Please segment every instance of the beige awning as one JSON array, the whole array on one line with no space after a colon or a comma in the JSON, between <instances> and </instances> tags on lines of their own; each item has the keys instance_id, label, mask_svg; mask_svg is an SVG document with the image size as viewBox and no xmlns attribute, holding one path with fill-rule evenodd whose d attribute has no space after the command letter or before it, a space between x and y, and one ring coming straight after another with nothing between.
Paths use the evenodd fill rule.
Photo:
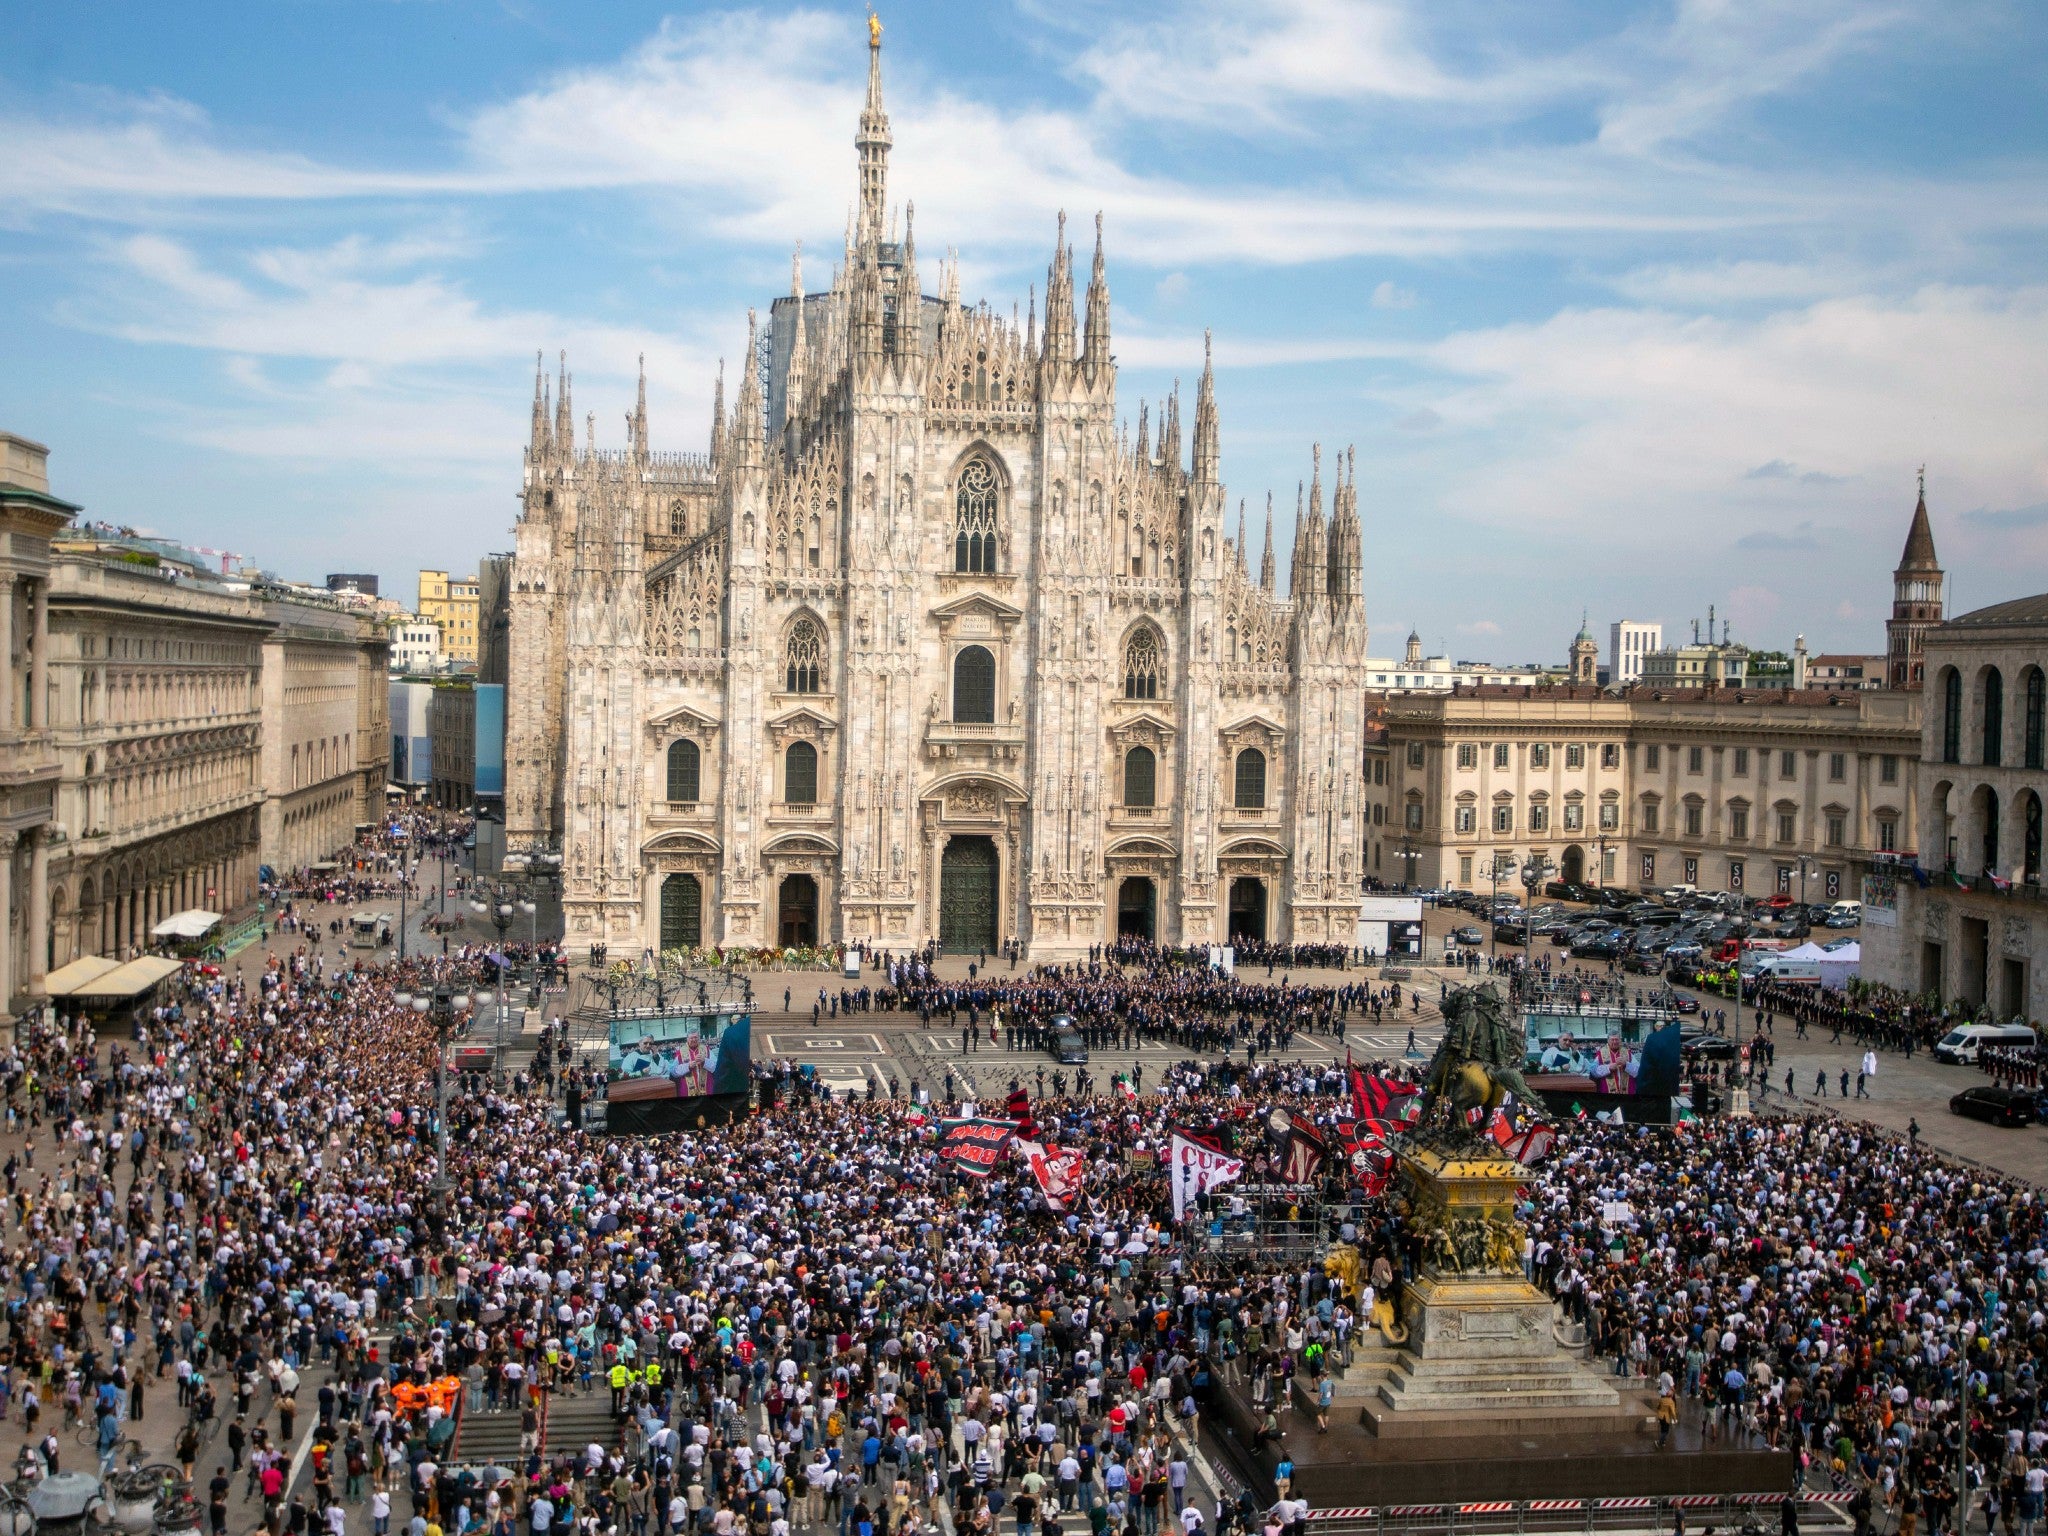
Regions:
<instances>
[{"instance_id":1,"label":"beige awning","mask_svg":"<svg viewBox=\"0 0 2048 1536\"><path fill-rule=\"evenodd\" d=\"M181 961L155 956L146 956L128 962L71 991L70 996L97 999L124 1000L140 996L183 969Z\"/></svg>"},{"instance_id":2,"label":"beige awning","mask_svg":"<svg viewBox=\"0 0 2048 1536\"><path fill-rule=\"evenodd\" d=\"M77 959L49 973L45 979L45 994L53 998L66 996L83 989L85 985L119 968L121 963L103 956L85 956Z\"/></svg>"},{"instance_id":3,"label":"beige awning","mask_svg":"<svg viewBox=\"0 0 2048 1536\"><path fill-rule=\"evenodd\" d=\"M151 931L152 937L196 940L203 937L221 921L221 914L195 908L179 912L156 924Z\"/></svg>"}]
</instances>

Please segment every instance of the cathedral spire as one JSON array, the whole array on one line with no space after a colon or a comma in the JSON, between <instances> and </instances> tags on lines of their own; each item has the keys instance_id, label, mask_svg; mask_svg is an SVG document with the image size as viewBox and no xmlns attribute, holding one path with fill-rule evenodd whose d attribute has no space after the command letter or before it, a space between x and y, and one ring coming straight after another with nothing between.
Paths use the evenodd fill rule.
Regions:
<instances>
[{"instance_id":1,"label":"cathedral spire","mask_svg":"<svg viewBox=\"0 0 2048 1536\"><path fill-rule=\"evenodd\" d=\"M532 413L530 450L536 456L545 451L548 445L548 410L543 353L536 351L536 377Z\"/></svg>"},{"instance_id":2,"label":"cathedral spire","mask_svg":"<svg viewBox=\"0 0 2048 1536\"><path fill-rule=\"evenodd\" d=\"M849 321L851 354L856 363L879 360L882 355L885 312L877 244L864 241L859 252L851 299Z\"/></svg>"},{"instance_id":3,"label":"cathedral spire","mask_svg":"<svg viewBox=\"0 0 2048 1536\"><path fill-rule=\"evenodd\" d=\"M794 328L785 384L783 414L785 426L793 429L802 416L808 387L808 361L807 330L802 279L802 246L799 240L793 254L790 297Z\"/></svg>"},{"instance_id":4,"label":"cathedral spire","mask_svg":"<svg viewBox=\"0 0 2048 1536\"><path fill-rule=\"evenodd\" d=\"M1334 499L1334 512L1329 542L1330 590L1332 595L1346 601L1360 596L1362 573L1362 540L1357 508L1355 447L1348 447L1337 461L1339 483Z\"/></svg>"},{"instance_id":5,"label":"cathedral spire","mask_svg":"<svg viewBox=\"0 0 2048 1536\"><path fill-rule=\"evenodd\" d=\"M750 308L748 317L749 327L748 343L742 362L742 376L735 407L732 435L735 444L745 453L757 446L761 442L764 426L756 360L758 353L758 326L756 312Z\"/></svg>"},{"instance_id":6,"label":"cathedral spire","mask_svg":"<svg viewBox=\"0 0 2048 1536\"><path fill-rule=\"evenodd\" d=\"M862 244L879 244L883 237L886 202L886 162L891 143L888 117L884 108L881 69L881 23L872 11L869 15L870 64L866 100L860 116L856 144L859 157L860 217L860 239Z\"/></svg>"},{"instance_id":7,"label":"cathedral spire","mask_svg":"<svg viewBox=\"0 0 2048 1536\"><path fill-rule=\"evenodd\" d=\"M1245 501L1240 498L1239 517L1234 549L1235 559L1240 575L1245 573L1247 566Z\"/></svg>"},{"instance_id":8,"label":"cathedral spire","mask_svg":"<svg viewBox=\"0 0 2048 1536\"><path fill-rule=\"evenodd\" d=\"M896 317L892 353L899 361L920 356L922 351L922 313L920 283L917 270L914 236L914 202L906 202L904 210L904 237L901 262L896 279Z\"/></svg>"},{"instance_id":9,"label":"cathedral spire","mask_svg":"<svg viewBox=\"0 0 2048 1536\"><path fill-rule=\"evenodd\" d=\"M1096 236L1090 279L1086 296L1085 346L1084 360L1091 380L1110 366L1110 314L1103 239L1103 214L1098 211L1095 222Z\"/></svg>"},{"instance_id":10,"label":"cathedral spire","mask_svg":"<svg viewBox=\"0 0 2048 1536\"><path fill-rule=\"evenodd\" d=\"M1036 287L1033 283L1029 288L1024 342L1027 361L1035 363L1038 353L1037 325Z\"/></svg>"},{"instance_id":11,"label":"cathedral spire","mask_svg":"<svg viewBox=\"0 0 2048 1536\"><path fill-rule=\"evenodd\" d=\"M648 428L646 394L645 360L643 351L638 357L638 379L636 405L631 424L631 436L634 454L643 461L648 455Z\"/></svg>"},{"instance_id":12,"label":"cathedral spire","mask_svg":"<svg viewBox=\"0 0 2048 1536\"><path fill-rule=\"evenodd\" d=\"M1276 564L1274 542L1274 518L1272 494L1269 489L1267 494L1263 552L1260 570L1260 587L1270 595L1275 591L1276 577Z\"/></svg>"},{"instance_id":13,"label":"cathedral spire","mask_svg":"<svg viewBox=\"0 0 2048 1536\"><path fill-rule=\"evenodd\" d=\"M1160 435L1160 459L1162 464L1177 474L1182 470L1180 410L1179 398L1180 381L1177 377L1163 408Z\"/></svg>"},{"instance_id":14,"label":"cathedral spire","mask_svg":"<svg viewBox=\"0 0 2048 1536\"><path fill-rule=\"evenodd\" d=\"M1321 444L1313 444L1313 466L1306 521L1302 541L1302 564L1291 573L1291 585L1297 598L1312 597L1320 593L1327 595L1329 584L1328 572L1327 531L1323 508Z\"/></svg>"},{"instance_id":15,"label":"cathedral spire","mask_svg":"<svg viewBox=\"0 0 2048 1536\"><path fill-rule=\"evenodd\" d=\"M1073 360L1075 341L1071 251L1066 242L1066 216L1063 210L1059 213L1055 252L1048 277L1048 289L1043 353L1048 362L1066 363Z\"/></svg>"},{"instance_id":16,"label":"cathedral spire","mask_svg":"<svg viewBox=\"0 0 2048 1536\"><path fill-rule=\"evenodd\" d=\"M1211 335L1205 330L1204 349L1204 367L1198 387L1193 433L1192 475L1195 480L1206 484L1218 482L1220 474L1219 430L1215 398Z\"/></svg>"},{"instance_id":17,"label":"cathedral spire","mask_svg":"<svg viewBox=\"0 0 2048 1536\"><path fill-rule=\"evenodd\" d=\"M718 466L724 455L726 432L726 422L724 388L724 360L720 358L714 392L713 414L709 444L709 454L714 467Z\"/></svg>"},{"instance_id":18,"label":"cathedral spire","mask_svg":"<svg viewBox=\"0 0 2048 1536\"><path fill-rule=\"evenodd\" d=\"M562 349L559 359L559 379L556 395L555 445L563 453L573 457L573 413L571 407L570 377L566 367L566 350Z\"/></svg>"},{"instance_id":19,"label":"cathedral spire","mask_svg":"<svg viewBox=\"0 0 2048 1536\"><path fill-rule=\"evenodd\" d=\"M1149 425L1149 403L1141 400L1137 433L1136 456L1141 463L1149 463L1151 459Z\"/></svg>"}]
</instances>

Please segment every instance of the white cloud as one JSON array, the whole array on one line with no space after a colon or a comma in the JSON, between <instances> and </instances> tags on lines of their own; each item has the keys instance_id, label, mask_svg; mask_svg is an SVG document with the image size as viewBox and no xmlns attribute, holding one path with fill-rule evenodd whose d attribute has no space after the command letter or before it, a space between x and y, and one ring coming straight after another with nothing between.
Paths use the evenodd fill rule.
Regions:
<instances>
[{"instance_id":1,"label":"white cloud","mask_svg":"<svg viewBox=\"0 0 2048 1536\"><path fill-rule=\"evenodd\" d=\"M565 71L512 98L456 115L444 166L414 171L362 170L227 145L201 111L160 98L103 105L74 119L0 118L0 201L109 221L157 225L171 208L239 200L365 199L401 203L607 188L639 190L656 213L701 235L776 245L841 229L855 179L851 132L860 105L866 52L842 15L803 9L777 18L732 11L665 25L614 63ZM893 131L892 192L920 203L920 228L942 239L970 234L980 249L1035 262L1050 243L1053 211L1110 209L1113 253L1178 266L1193 262L1306 263L1366 254L1418 256L1563 241L1592 231L1647 236L1827 219L1830 199L1761 196L1753 184L1664 165L1654 177L1571 149L1541 151L1530 161L1441 150L1404 173L1385 165L1338 177L1292 150L1230 178L1199 179L1134 169L1114 138L1114 113L971 101L919 75L913 55L885 54ZM1355 62L1330 71L1322 54L1386 53L1406 27L1393 6L1291 0L1272 35L1289 40L1261 64L1298 92L1360 76ZM1411 51L1384 71L1388 89L1409 78L1421 92L1452 89Z\"/></svg>"},{"instance_id":2,"label":"white cloud","mask_svg":"<svg viewBox=\"0 0 2048 1536\"><path fill-rule=\"evenodd\" d=\"M1458 632L1465 635L1491 637L1503 634L1502 625L1492 620L1477 620L1457 625Z\"/></svg>"},{"instance_id":3,"label":"white cloud","mask_svg":"<svg viewBox=\"0 0 2048 1536\"><path fill-rule=\"evenodd\" d=\"M1097 86L1107 107L1135 116L1201 121L1234 118L1240 125L1267 128L1293 123L1303 105L1380 98L1408 102L1471 101L1525 88L1512 80L1464 79L1444 72L1422 46L1406 5L1390 0L1277 0L1253 7L1222 0L1196 0L1146 24L1119 28L1081 56L1076 68Z\"/></svg>"},{"instance_id":4,"label":"white cloud","mask_svg":"<svg viewBox=\"0 0 2048 1536\"><path fill-rule=\"evenodd\" d=\"M1487 433L1482 461L1468 468L1452 461L1445 503L1462 514L1503 525L1590 532L1644 548L1665 546L1674 531L1709 517L1724 540L1744 531L1728 517L1726 489L1760 465L1825 465L1851 483L1804 485L1807 505L1871 523L1888 540L1911 504L1912 470L1924 454L1953 466L1949 503L2011 505L2040 499L2048 474L2039 426L2039 402L2048 396L2048 287L2009 292L1932 286L1900 302L1866 297L1835 299L1742 323L1626 309L1567 310L1543 322L1456 334L1429 350L1436 367L1467 380L1446 410L1463 428Z\"/></svg>"},{"instance_id":5,"label":"white cloud","mask_svg":"<svg viewBox=\"0 0 2048 1536\"><path fill-rule=\"evenodd\" d=\"M1756 260L1742 260L1697 264L1659 264L1633 268L1613 280L1614 287L1625 296L1647 303L1714 309L1730 304L1814 299L1867 286L1869 276L1834 264Z\"/></svg>"},{"instance_id":6,"label":"white cloud","mask_svg":"<svg viewBox=\"0 0 2048 1536\"><path fill-rule=\"evenodd\" d=\"M1371 302L1374 308L1400 310L1414 308L1418 301L1418 295L1412 290L1400 287L1390 280L1383 280L1372 289Z\"/></svg>"},{"instance_id":7,"label":"white cloud","mask_svg":"<svg viewBox=\"0 0 2048 1536\"><path fill-rule=\"evenodd\" d=\"M1498 525L1599 535L1623 547L1666 548L1674 530L1708 519L1722 545L1777 518L1726 503L1726 489L1759 465L1830 465L1852 483L1801 485L1802 505L1835 514L1837 528L1869 528L1890 540L1913 501L1913 469L1924 452L1955 468L1943 493L1949 504L2019 504L2039 500L2048 478L2039 402L2048 396L2048 290L1927 289L1902 301L1855 297L1800 307L1741 324L1649 311L1574 308L1539 324L1462 333L1433 348L1436 366L1469 380L1448 411L1481 461L1465 470L1448 460L1447 508Z\"/></svg>"},{"instance_id":8,"label":"white cloud","mask_svg":"<svg viewBox=\"0 0 2048 1536\"><path fill-rule=\"evenodd\" d=\"M1639 48L1639 60L1626 76L1631 82L1604 108L1600 130L1601 144L1632 154L1653 154L1718 126L1736 106L1786 91L1916 18L1916 5L1899 0L1772 0L1761 4L1734 0L1680 0L1669 27L1659 32L1638 28L1617 41L1622 51Z\"/></svg>"}]
</instances>

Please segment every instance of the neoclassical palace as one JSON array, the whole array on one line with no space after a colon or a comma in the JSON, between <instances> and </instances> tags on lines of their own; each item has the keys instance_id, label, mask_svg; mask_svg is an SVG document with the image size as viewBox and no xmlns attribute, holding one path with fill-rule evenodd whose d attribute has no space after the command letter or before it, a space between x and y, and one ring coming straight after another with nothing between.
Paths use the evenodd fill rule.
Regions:
<instances>
[{"instance_id":1,"label":"neoclassical palace","mask_svg":"<svg viewBox=\"0 0 2048 1536\"><path fill-rule=\"evenodd\" d=\"M1100 223L1079 303L1063 216L1042 299L1024 324L960 300L957 265L942 265L935 296L920 281L911 207L891 213L878 30L858 132L859 208L828 287L807 293L800 274L750 335L729 421L721 378L706 455L651 451L643 386L623 450L577 442L569 376L537 377L513 572L506 817L510 851L560 850L568 944L672 948L856 941L900 949L932 937L960 952L1020 939L1034 956L1068 954L1126 932L1182 943L1244 937L1351 940L1362 873L1365 617L1354 472L1346 455L1321 464L1301 499L1288 598L1275 594L1270 499L1260 568L1247 568L1242 503L1228 538L1212 370L1205 361L1185 448L1179 395L1120 424Z\"/></svg>"}]
</instances>

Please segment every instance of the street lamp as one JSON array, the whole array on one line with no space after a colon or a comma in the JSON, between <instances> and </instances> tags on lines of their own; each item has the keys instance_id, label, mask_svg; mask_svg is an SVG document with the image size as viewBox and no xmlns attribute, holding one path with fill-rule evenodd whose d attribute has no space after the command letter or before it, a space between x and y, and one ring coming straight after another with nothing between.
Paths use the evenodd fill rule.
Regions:
<instances>
[{"instance_id":1,"label":"street lamp","mask_svg":"<svg viewBox=\"0 0 2048 1536\"><path fill-rule=\"evenodd\" d=\"M446 1222L450 1214L450 1187L446 1173L447 1131L446 1062L448 1042L458 1014L467 1013L473 1004L479 1008L490 1005L492 994L488 989L479 989L473 996L441 983L429 994L396 993L395 1001L430 1019L436 1032L435 1082L436 1086L436 1121L435 1174L430 1191L438 1221Z\"/></svg>"},{"instance_id":2,"label":"street lamp","mask_svg":"<svg viewBox=\"0 0 2048 1536\"><path fill-rule=\"evenodd\" d=\"M1602 830L1596 838L1596 845L1600 859L1596 884L1602 890L1607 888L1610 879L1608 857L1611 841L1606 832Z\"/></svg>"},{"instance_id":3,"label":"street lamp","mask_svg":"<svg viewBox=\"0 0 2048 1536\"><path fill-rule=\"evenodd\" d=\"M1411 889L1414 885L1414 863L1420 857L1412 836L1403 836L1398 854L1404 863L1404 890Z\"/></svg>"},{"instance_id":4,"label":"street lamp","mask_svg":"<svg viewBox=\"0 0 2048 1536\"><path fill-rule=\"evenodd\" d=\"M1556 867L1545 853L1537 852L1522 867L1521 876L1526 892L1524 908L1525 951L1533 944L1533 912L1534 896L1546 880L1556 872Z\"/></svg>"},{"instance_id":5,"label":"street lamp","mask_svg":"<svg viewBox=\"0 0 2048 1536\"><path fill-rule=\"evenodd\" d=\"M1498 909L1498 889L1501 882L1513 876L1518 866L1515 855L1510 851L1502 851L1495 854L1486 871L1492 885L1492 899L1489 909L1489 946L1492 957L1497 959Z\"/></svg>"}]
</instances>

